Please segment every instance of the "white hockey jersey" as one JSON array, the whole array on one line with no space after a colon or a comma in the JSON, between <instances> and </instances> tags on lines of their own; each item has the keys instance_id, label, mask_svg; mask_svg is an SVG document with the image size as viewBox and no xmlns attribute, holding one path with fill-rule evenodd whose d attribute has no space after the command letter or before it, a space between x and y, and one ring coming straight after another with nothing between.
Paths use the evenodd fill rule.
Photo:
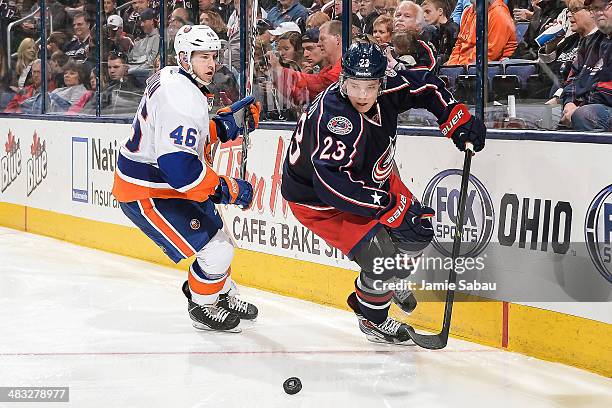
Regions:
<instances>
[{"instance_id":1,"label":"white hockey jersey","mask_svg":"<svg viewBox=\"0 0 612 408\"><path fill-rule=\"evenodd\" d=\"M219 183L218 175L211 169L210 154L210 145L217 140L211 140L207 98L190 77L176 67L166 67L148 79L146 89L132 124L132 135L122 142L114 180L113 193L119 202L127 202L150 198L178 198L199 201L204 201L212 194Z\"/></svg>"}]
</instances>

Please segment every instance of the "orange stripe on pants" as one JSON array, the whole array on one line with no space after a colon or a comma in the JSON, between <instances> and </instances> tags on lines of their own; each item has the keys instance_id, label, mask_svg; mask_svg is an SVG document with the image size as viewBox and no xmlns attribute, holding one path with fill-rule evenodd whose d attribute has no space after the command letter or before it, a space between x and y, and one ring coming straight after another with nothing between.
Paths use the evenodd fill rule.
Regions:
<instances>
[{"instance_id":1,"label":"orange stripe on pants","mask_svg":"<svg viewBox=\"0 0 612 408\"><path fill-rule=\"evenodd\" d=\"M186 244L184 239L173 230L169 225L155 210L151 200L138 200L143 210L143 215L163 234L165 238L172 242L177 249L187 258L194 255L194 251Z\"/></svg>"},{"instance_id":2,"label":"orange stripe on pants","mask_svg":"<svg viewBox=\"0 0 612 408\"><path fill-rule=\"evenodd\" d=\"M220 281L212 283L208 283L202 282L195 278L194 274L190 269L188 277L188 283L191 290L196 293L202 295L212 295L216 294L222 290L224 286L226 281L229 277L231 273L231 268L227 270L227 276Z\"/></svg>"}]
</instances>

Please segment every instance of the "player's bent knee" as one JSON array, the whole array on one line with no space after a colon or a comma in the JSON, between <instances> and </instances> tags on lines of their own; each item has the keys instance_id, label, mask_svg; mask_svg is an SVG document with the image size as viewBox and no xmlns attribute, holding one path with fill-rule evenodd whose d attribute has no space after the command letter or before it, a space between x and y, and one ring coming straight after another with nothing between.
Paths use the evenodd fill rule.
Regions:
<instances>
[{"instance_id":1,"label":"player's bent knee","mask_svg":"<svg viewBox=\"0 0 612 408\"><path fill-rule=\"evenodd\" d=\"M234 254L234 247L227 235L220 229L213 238L199 251L196 254L197 259L200 266L205 272L212 275L223 274L230 267Z\"/></svg>"}]
</instances>

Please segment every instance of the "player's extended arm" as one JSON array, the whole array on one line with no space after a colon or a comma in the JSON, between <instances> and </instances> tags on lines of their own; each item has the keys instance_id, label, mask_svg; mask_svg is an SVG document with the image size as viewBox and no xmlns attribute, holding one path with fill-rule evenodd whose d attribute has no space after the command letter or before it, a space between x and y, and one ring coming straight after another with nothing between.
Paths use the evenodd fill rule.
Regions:
<instances>
[{"instance_id":1,"label":"player's extended arm","mask_svg":"<svg viewBox=\"0 0 612 408\"><path fill-rule=\"evenodd\" d=\"M384 92L391 98L394 98L394 102L399 108L401 112L415 107L427 109L437 117L441 132L446 137L451 138L459 150L464 151L466 142L472 142L476 152L484 148L486 136L486 127L481 120L471 115L466 105L456 102L441 80L429 71L425 70L412 70L398 71L400 79L399 85Z\"/></svg>"}]
</instances>

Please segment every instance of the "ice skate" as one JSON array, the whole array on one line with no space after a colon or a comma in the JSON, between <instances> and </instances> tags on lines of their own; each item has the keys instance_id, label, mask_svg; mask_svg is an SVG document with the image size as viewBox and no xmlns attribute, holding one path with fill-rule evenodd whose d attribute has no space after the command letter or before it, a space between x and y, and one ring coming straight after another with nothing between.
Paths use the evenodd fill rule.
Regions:
<instances>
[{"instance_id":1,"label":"ice skate","mask_svg":"<svg viewBox=\"0 0 612 408\"><path fill-rule=\"evenodd\" d=\"M219 303L212 305L199 305L191 300L191 294L186 280L182 288L183 292L188 299L188 309L189 315L192 320L192 324L196 329L203 330L238 333L242 330L237 327L240 322L240 317L219 305Z\"/></svg>"},{"instance_id":2,"label":"ice skate","mask_svg":"<svg viewBox=\"0 0 612 408\"><path fill-rule=\"evenodd\" d=\"M358 301L354 291L347 299L348 304L357 316L360 330L364 333L369 341L378 343L404 345L414 345L408 331L409 326L388 316L384 322L379 324L373 323L364 317L359 310L357 303Z\"/></svg>"}]
</instances>

